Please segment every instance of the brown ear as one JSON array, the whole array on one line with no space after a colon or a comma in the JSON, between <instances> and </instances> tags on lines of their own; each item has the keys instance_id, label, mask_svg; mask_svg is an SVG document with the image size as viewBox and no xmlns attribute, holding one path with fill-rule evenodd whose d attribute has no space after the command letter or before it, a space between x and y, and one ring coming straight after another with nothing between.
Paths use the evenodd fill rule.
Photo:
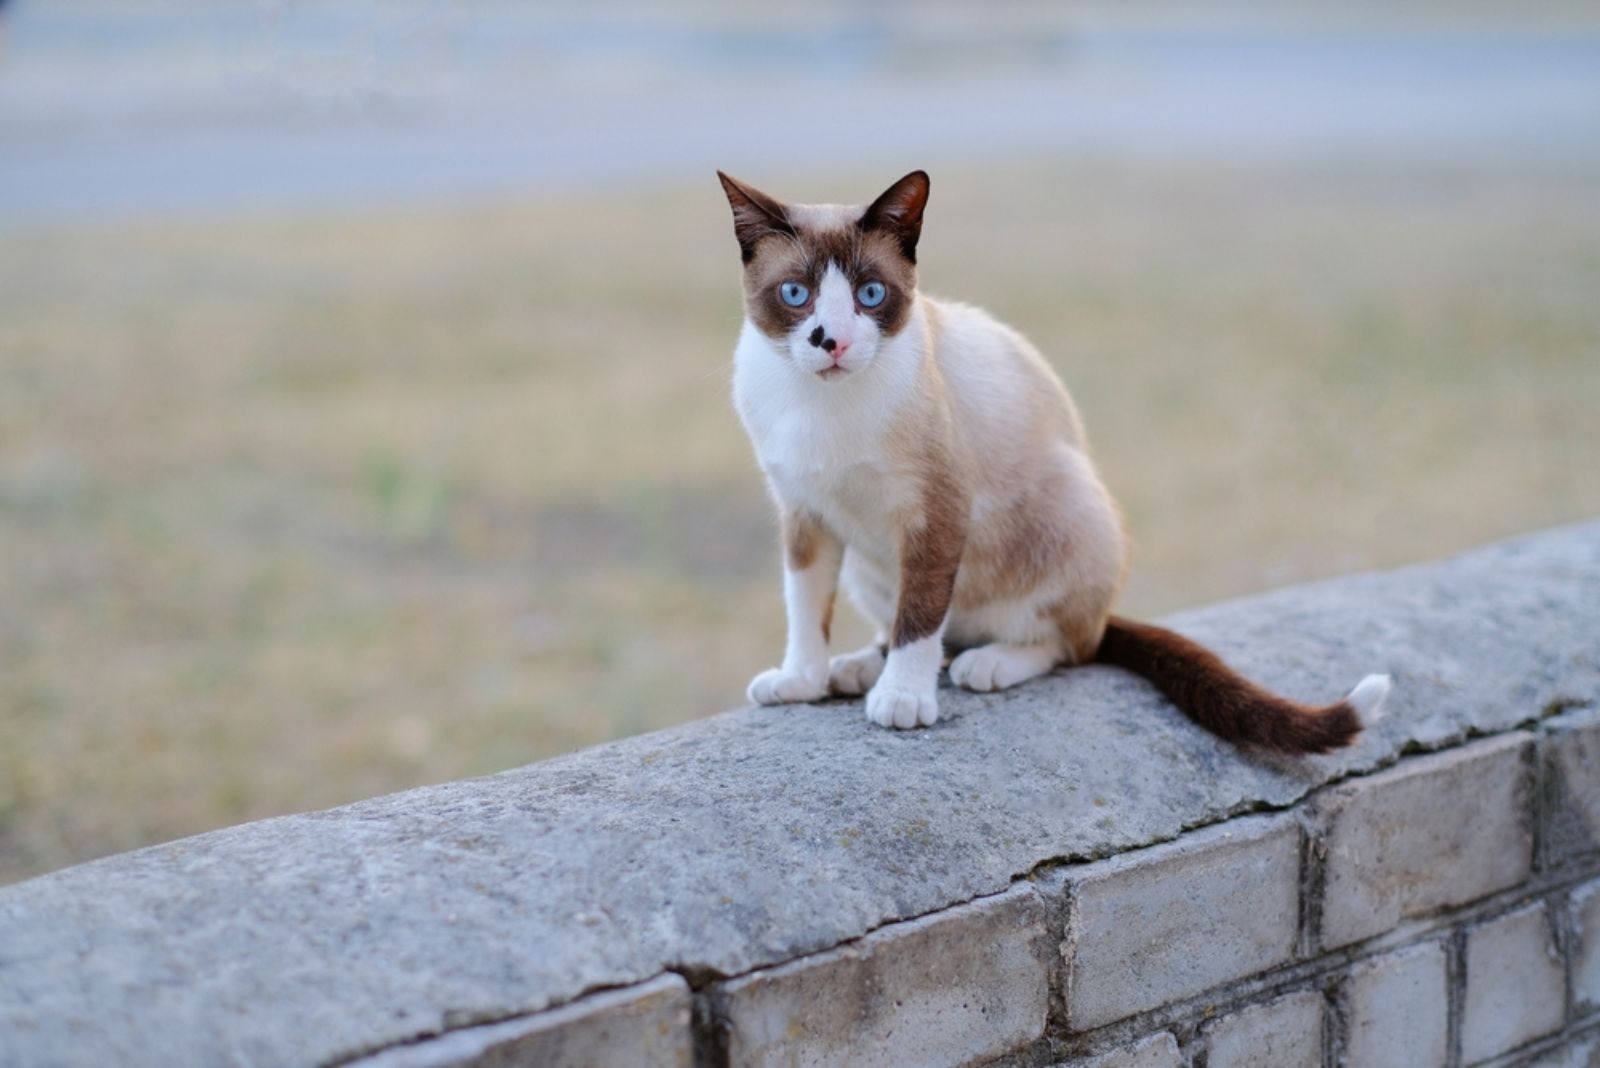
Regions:
<instances>
[{"instance_id":1,"label":"brown ear","mask_svg":"<svg viewBox=\"0 0 1600 1068\"><path fill-rule=\"evenodd\" d=\"M727 175L719 170L717 173L733 211L735 231L740 247L742 262L749 263L753 257L755 246L761 237L775 233L797 236L783 204L770 196Z\"/></svg>"},{"instance_id":2,"label":"brown ear","mask_svg":"<svg viewBox=\"0 0 1600 1068\"><path fill-rule=\"evenodd\" d=\"M915 264L915 251L920 235L924 210L928 196L930 181L925 171L917 170L899 180L873 202L866 210L861 222L862 228L884 231L896 238L908 260Z\"/></svg>"}]
</instances>

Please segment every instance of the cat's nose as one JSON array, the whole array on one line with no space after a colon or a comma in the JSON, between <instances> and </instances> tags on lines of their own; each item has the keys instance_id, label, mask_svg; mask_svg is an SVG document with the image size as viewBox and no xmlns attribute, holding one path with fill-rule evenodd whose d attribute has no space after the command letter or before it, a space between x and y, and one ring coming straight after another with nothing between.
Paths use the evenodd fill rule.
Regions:
<instances>
[{"instance_id":1,"label":"cat's nose","mask_svg":"<svg viewBox=\"0 0 1600 1068\"><path fill-rule=\"evenodd\" d=\"M842 341L824 335L823 328L819 326L808 338L811 344L821 348L831 356L835 363L842 359L851 346L851 342L847 340Z\"/></svg>"}]
</instances>

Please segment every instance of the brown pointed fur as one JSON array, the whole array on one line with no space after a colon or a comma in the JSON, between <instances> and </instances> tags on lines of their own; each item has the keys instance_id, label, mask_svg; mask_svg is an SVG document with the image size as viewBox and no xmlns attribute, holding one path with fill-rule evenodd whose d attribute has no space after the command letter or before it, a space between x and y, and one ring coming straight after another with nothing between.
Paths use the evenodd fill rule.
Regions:
<instances>
[{"instance_id":1,"label":"brown pointed fur","mask_svg":"<svg viewBox=\"0 0 1600 1068\"><path fill-rule=\"evenodd\" d=\"M1196 723L1226 740L1292 754L1326 752L1350 744L1362 729L1360 717L1346 700L1319 708L1296 703L1265 690L1234 671L1213 652L1169 629L1111 616L1096 657L1098 662L1122 667L1145 678Z\"/></svg>"},{"instance_id":2,"label":"brown pointed fur","mask_svg":"<svg viewBox=\"0 0 1600 1068\"><path fill-rule=\"evenodd\" d=\"M1057 662L1114 664L1146 678L1195 722L1229 741L1290 753L1324 752L1350 743L1362 728L1360 717L1347 701L1316 709L1274 695L1237 674L1210 651L1172 631L1110 615L1126 574L1127 544L1120 514L1089 462L1084 431L1071 397L1044 359L1021 335L970 307L927 297L918 291L915 255L927 193L927 175L914 171L866 208L785 204L719 172L732 207L744 265L747 316L758 331L781 346L810 312L783 304L778 284L791 278L816 289L830 262L851 278L878 277L888 286L883 305L858 313L872 317L886 339L913 327L921 331L916 382L903 406L885 413L875 475L841 474L829 517L809 511L784 515L788 563L796 571L811 566L822 538L847 542L846 591L896 649L936 633L943 624L946 647L972 647L1001 640L1057 649ZM995 606L1034 599L1036 614L1010 624L1012 634L998 634L988 621ZM818 622L826 636L834 602L828 593ZM848 531L880 530L873 538L847 538Z\"/></svg>"}]
</instances>

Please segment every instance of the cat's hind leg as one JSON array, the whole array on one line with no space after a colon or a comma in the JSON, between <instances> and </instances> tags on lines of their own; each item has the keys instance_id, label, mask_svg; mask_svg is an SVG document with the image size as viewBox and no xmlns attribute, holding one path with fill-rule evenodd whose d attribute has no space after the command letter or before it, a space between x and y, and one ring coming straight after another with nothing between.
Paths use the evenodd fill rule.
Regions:
<instances>
[{"instance_id":1,"label":"cat's hind leg","mask_svg":"<svg viewBox=\"0 0 1600 1068\"><path fill-rule=\"evenodd\" d=\"M972 691L987 692L1005 689L1046 673L1066 658L1058 644L1018 644L995 642L964 651L950 663L949 673L952 683Z\"/></svg>"},{"instance_id":2,"label":"cat's hind leg","mask_svg":"<svg viewBox=\"0 0 1600 1068\"><path fill-rule=\"evenodd\" d=\"M967 647L950 663L949 674L952 684L980 693L1006 689L1049 672L1057 665L1074 660L1074 650L1058 624L1046 609L1053 591L1020 598L998 600L965 608L951 624L956 645Z\"/></svg>"},{"instance_id":3,"label":"cat's hind leg","mask_svg":"<svg viewBox=\"0 0 1600 1068\"><path fill-rule=\"evenodd\" d=\"M829 670L829 691L838 696L859 696L868 692L883 672L889 649L888 631L895 607L894 583L856 552L847 549L844 556L840 584L849 599L863 617L875 630L874 644L832 658Z\"/></svg>"},{"instance_id":4,"label":"cat's hind leg","mask_svg":"<svg viewBox=\"0 0 1600 1068\"><path fill-rule=\"evenodd\" d=\"M870 690L881 674L886 662L886 643L881 642L847 654L841 654L832 658L829 673L829 688L832 694L843 696L859 696Z\"/></svg>"}]
</instances>

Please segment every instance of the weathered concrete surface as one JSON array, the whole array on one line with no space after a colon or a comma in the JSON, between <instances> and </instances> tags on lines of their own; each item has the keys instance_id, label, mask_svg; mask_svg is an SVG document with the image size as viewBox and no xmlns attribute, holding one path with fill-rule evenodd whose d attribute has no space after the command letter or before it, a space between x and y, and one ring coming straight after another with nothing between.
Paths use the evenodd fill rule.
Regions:
<instances>
[{"instance_id":1,"label":"weathered concrete surface","mask_svg":"<svg viewBox=\"0 0 1600 1068\"><path fill-rule=\"evenodd\" d=\"M1024 882L1005 893L876 931L857 942L772 969L763 969L728 982L721 993L721 1010L729 1024L728 1063L749 1068L818 1068L845 1063L859 1068L967 1064L989 1059L1037 1039L1044 1031L1048 1009L1050 944L1044 905L1032 886Z\"/></svg>"},{"instance_id":2,"label":"weathered concrete surface","mask_svg":"<svg viewBox=\"0 0 1600 1068\"><path fill-rule=\"evenodd\" d=\"M1492 547L1448 562L1294 589L1189 613L1172 621L1261 680L1302 698L1334 697L1372 670L1396 675L1389 716L1354 750L1301 764L1252 760L1192 727L1142 683L1107 667L1070 671L1002 695L945 694L946 724L906 734L869 727L857 703L740 711L491 777L413 791L329 811L255 823L106 860L0 889L0 1031L18 1061L115 1064L321 1063L452 1028L538 1011L600 988L641 982L676 968L735 974L833 946L884 924L1001 891L1044 859L1096 857L1154 842L1256 805L1287 805L1328 779L1390 762L1409 741L1435 747L1537 718L1556 703L1600 700L1600 522Z\"/></svg>"}]
</instances>

